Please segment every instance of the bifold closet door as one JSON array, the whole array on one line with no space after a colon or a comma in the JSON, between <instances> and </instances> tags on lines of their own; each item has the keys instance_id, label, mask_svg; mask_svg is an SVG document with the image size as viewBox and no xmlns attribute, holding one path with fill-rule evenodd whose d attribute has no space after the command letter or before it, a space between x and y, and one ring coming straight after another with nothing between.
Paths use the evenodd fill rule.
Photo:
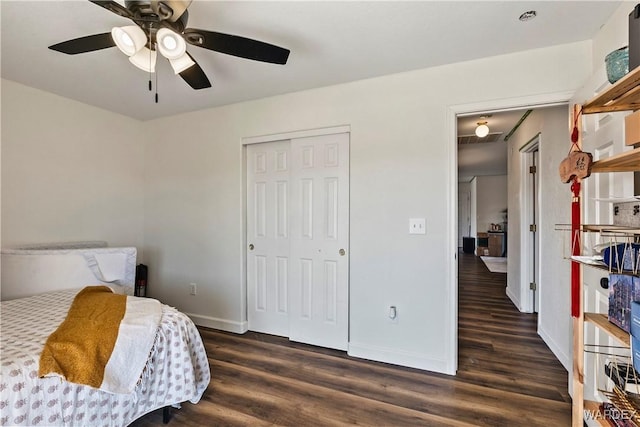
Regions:
<instances>
[{"instance_id":1,"label":"bifold closet door","mask_svg":"<svg viewBox=\"0 0 640 427\"><path fill-rule=\"evenodd\" d=\"M290 324L289 335L291 340L332 348L346 350L348 342L349 219L349 133L293 139L291 145L291 268L289 295L290 308L289 317Z\"/></svg>"}]
</instances>

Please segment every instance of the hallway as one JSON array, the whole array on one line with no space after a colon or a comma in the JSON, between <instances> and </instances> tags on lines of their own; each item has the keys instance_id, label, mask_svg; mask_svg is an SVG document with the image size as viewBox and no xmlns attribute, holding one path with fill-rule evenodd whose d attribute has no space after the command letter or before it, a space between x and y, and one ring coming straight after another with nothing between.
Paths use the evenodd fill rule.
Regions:
<instances>
[{"instance_id":1,"label":"hallway","mask_svg":"<svg viewBox=\"0 0 640 427\"><path fill-rule=\"evenodd\" d=\"M505 293L507 275L502 273L490 273L478 256L459 252L459 362L457 376L459 380L518 394L539 398L563 404L553 406L557 408L558 425L570 425L571 399L568 393L568 373L546 345L537 333L537 314L520 313ZM533 406L522 410L534 410Z\"/></svg>"}]
</instances>

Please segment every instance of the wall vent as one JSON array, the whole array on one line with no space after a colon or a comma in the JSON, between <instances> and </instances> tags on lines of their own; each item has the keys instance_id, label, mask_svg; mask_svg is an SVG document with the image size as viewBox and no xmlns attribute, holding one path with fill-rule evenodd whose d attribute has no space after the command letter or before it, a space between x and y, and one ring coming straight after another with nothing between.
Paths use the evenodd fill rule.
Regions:
<instances>
[{"instance_id":1,"label":"wall vent","mask_svg":"<svg viewBox=\"0 0 640 427\"><path fill-rule=\"evenodd\" d=\"M483 143L498 142L503 134L503 132L497 132L493 133L489 133L486 137L480 138L474 134L466 135L458 135L458 144L461 145Z\"/></svg>"}]
</instances>

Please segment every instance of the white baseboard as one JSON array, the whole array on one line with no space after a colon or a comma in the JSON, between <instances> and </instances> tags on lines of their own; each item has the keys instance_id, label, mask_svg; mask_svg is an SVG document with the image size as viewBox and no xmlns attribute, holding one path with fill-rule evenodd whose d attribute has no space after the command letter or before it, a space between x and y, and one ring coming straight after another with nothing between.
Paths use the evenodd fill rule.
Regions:
<instances>
[{"instance_id":1,"label":"white baseboard","mask_svg":"<svg viewBox=\"0 0 640 427\"><path fill-rule=\"evenodd\" d=\"M562 350L562 348L539 326L538 331L539 335L543 340L552 352L561 363L568 372L572 369L572 358Z\"/></svg>"},{"instance_id":2,"label":"white baseboard","mask_svg":"<svg viewBox=\"0 0 640 427\"><path fill-rule=\"evenodd\" d=\"M234 333L243 334L248 331L248 322L244 321L240 322L206 316L190 313L184 313L189 316L196 325L216 329Z\"/></svg>"},{"instance_id":3,"label":"white baseboard","mask_svg":"<svg viewBox=\"0 0 640 427\"><path fill-rule=\"evenodd\" d=\"M349 342L348 347L348 352L349 356L375 361L419 369L451 375L455 375L455 368L450 366L446 360L439 360L426 357L424 354L396 350L388 348L371 346L366 344Z\"/></svg>"},{"instance_id":4,"label":"white baseboard","mask_svg":"<svg viewBox=\"0 0 640 427\"><path fill-rule=\"evenodd\" d=\"M526 312L522 309L520 300L517 298L515 296L511 291L509 287L507 287L506 290L506 294L520 312Z\"/></svg>"}]
</instances>

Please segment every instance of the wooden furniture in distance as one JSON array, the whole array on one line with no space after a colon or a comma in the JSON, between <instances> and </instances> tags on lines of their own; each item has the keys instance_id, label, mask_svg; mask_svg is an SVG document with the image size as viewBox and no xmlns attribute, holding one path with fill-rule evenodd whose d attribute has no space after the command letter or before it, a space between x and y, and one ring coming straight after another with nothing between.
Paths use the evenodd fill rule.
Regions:
<instances>
[{"instance_id":1,"label":"wooden furniture in distance","mask_svg":"<svg viewBox=\"0 0 640 427\"><path fill-rule=\"evenodd\" d=\"M488 251L490 250L488 249L489 243L489 234L484 232L478 232L477 234L476 255L479 256L487 256L489 255Z\"/></svg>"},{"instance_id":2,"label":"wooden furniture in distance","mask_svg":"<svg viewBox=\"0 0 640 427\"><path fill-rule=\"evenodd\" d=\"M489 256L496 257L501 257L505 256L505 232L489 232L488 243L489 252Z\"/></svg>"}]
</instances>

